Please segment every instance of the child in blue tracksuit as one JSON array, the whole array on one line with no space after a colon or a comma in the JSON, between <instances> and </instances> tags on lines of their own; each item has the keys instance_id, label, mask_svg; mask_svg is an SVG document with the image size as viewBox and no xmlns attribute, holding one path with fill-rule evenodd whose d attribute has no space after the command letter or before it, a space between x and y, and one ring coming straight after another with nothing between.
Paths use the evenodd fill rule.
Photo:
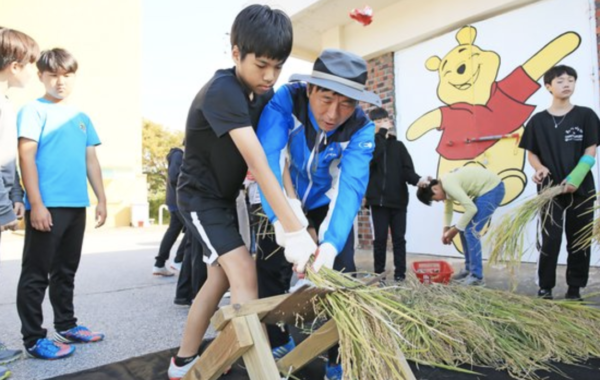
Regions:
<instances>
[{"instance_id":1,"label":"child in blue tracksuit","mask_svg":"<svg viewBox=\"0 0 600 380\"><path fill-rule=\"evenodd\" d=\"M342 271L355 272L353 222L358 211L369 180L369 165L374 147L374 125L359 107L359 100L379 105L381 101L376 94L366 91L367 67L364 59L342 50L328 49L323 51L315 63L312 75L294 75L290 80L295 81L280 88L262 113L257 133L266 154L271 168L282 186L286 181L284 172L288 171L290 182L285 188L292 208L308 225L316 230L319 247L313 267L316 271L325 266ZM282 230L269 205L263 198L263 210L275 227L275 241L267 236L260 237L257 259L260 298L285 293L289 286L287 273L292 270L280 254L271 255L277 248L277 244L285 246ZM282 357L293 348L294 344L287 331L282 332L277 326L268 326L269 337L275 358ZM326 368L326 379L342 379L341 367L338 363L338 351L336 347L329 352L329 364ZM296 272L303 272L303 266L296 266Z\"/></svg>"}]
</instances>

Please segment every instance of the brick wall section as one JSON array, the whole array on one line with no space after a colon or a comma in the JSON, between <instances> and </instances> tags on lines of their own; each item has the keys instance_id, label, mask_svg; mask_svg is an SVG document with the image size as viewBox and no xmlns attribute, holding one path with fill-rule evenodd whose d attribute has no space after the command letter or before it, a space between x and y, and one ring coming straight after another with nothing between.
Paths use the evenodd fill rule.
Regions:
<instances>
[{"instance_id":1,"label":"brick wall section","mask_svg":"<svg viewBox=\"0 0 600 380\"><path fill-rule=\"evenodd\" d=\"M383 106L388 112L393 120L395 113L395 94L394 71L394 53L388 53L368 61L369 76L367 83L368 89L377 93L382 99ZM370 223L370 213L368 209L362 208L358 216L358 244L360 248L368 249L372 249L372 237ZM363 107L367 113L373 106L363 103ZM388 240L388 248L391 248L391 244Z\"/></svg>"}]
</instances>

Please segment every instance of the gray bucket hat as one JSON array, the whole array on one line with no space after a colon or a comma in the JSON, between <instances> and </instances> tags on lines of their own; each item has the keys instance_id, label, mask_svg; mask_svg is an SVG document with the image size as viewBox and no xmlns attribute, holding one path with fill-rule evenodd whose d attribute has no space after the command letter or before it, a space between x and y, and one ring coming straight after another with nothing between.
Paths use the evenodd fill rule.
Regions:
<instances>
[{"instance_id":1,"label":"gray bucket hat","mask_svg":"<svg viewBox=\"0 0 600 380\"><path fill-rule=\"evenodd\" d=\"M379 96L373 92L366 90L367 72L367 63L359 56L342 50L334 49L324 49L313 65L313 71L311 75L294 74L290 77L289 81L302 81L328 89L353 99L376 105L381 107L381 100Z\"/></svg>"}]
</instances>

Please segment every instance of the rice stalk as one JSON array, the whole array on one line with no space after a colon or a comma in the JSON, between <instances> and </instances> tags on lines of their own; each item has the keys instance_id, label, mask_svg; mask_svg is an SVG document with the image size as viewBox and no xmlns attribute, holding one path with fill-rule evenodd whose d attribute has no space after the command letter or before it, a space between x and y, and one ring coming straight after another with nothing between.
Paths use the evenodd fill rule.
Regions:
<instances>
[{"instance_id":1,"label":"rice stalk","mask_svg":"<svg viewBox=\"0 0 600 380\"><path fill-rule=\"evenodd\" d=\"M411 274L402 285L381 288L366 286L351 276L322 268L318 273L308 272L309 279L318 286L337 289L315 303L315 307L320 316L335 319L340 337L340 353L345 379L405 379L406 375L402 370L401 355L420 365L428 365L464 372L474 373L458 366L493 368L506 371L515 379L540 380L539 371L559 372L552 362L574 364L600 355L600 310L578 302L560 301L554 302L486 288L435 284L423 285Z\"/></svg>"},{"instance_id":2,"label":"rice stalk","mask_svg":"<svg viewBox=\"0 0 600 380\"><path fill-rule=\"evenodd\" d=\"M516 272L520 268L521 258L528 249L525 245L526 239L526 230L529 224L538 218L542 221L541 225L543 226L546 219L551 217L551 211L553 206L554 198L562 193L564 187L560 186L555 186L551 187L547 187L538 194L523 201L520 205L513 208L494 223L490 227L487 233L486 241L490 246L490 253L488 261L488 265L503 263L510 274L511 278L514 278ZM541 233L548 233L542 230Z\"/></svg>"}]
</instances>

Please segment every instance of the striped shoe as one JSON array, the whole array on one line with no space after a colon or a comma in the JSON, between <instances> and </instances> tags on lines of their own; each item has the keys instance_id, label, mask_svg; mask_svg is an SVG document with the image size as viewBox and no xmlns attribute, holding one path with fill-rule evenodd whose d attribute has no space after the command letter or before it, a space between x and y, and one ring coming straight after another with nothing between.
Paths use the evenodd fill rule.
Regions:
<instances>
[{"instance_id":1,"label":"striped shoe","mask_svg":"<svg viewBox=\"0 0 600 380\"><path fill-rule=\"evenodd\" d=\"M83 326L77 326L73 328L65 331L59 332L55 332L53 339L55 342L66 343L87 343L98 342L104 339L104 333L94 332L90 331L87 327Z\"/></svg>"},{"instance_id":2,"label":"striped shoe","mask_svg":"<svg viewBox=\"0 0 600 380\"><path fill-rule=\"evenodd\" d=\"M25 354L27 357L40 359L45 360L52 360L61 359L69 356L75 351L75 347L66 344L55 342L46 338L40 338L33 347L26 349Z\"/></svg>"}]
</instances>

